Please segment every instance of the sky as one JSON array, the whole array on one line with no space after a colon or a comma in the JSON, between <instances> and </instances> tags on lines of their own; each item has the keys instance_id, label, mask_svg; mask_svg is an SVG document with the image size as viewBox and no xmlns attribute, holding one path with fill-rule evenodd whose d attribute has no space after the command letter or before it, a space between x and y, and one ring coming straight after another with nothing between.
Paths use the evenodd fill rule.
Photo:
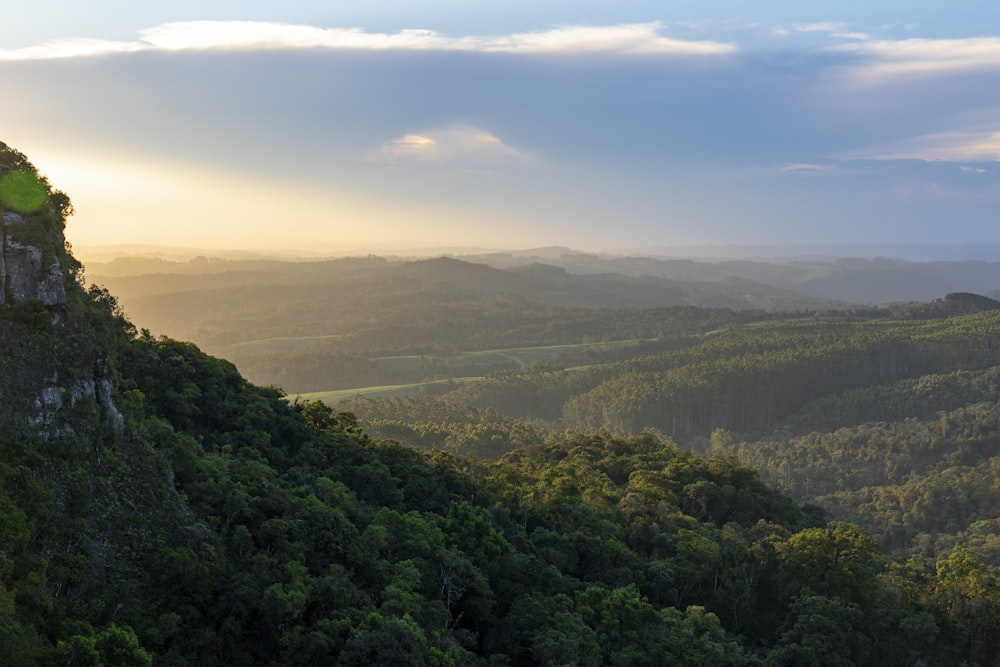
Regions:
<instances>
[{"instance_id":1,"label":"sky","mask_svg":"<svg viewBox=\"0 0 1000 667\"><path fill-rule=\"evenodd\" d=\"M421 248L525 248L554 245L609 251L697 246L790 246L899 245L1000 247L1000 11L993 2L759 1L698 2L505 0L392 2L173 0L169 2L36 0L0 6L0 140L21 151L75 204L66 237L76 247L141 244L327 254Z\"/></svg>"}]
</instances>

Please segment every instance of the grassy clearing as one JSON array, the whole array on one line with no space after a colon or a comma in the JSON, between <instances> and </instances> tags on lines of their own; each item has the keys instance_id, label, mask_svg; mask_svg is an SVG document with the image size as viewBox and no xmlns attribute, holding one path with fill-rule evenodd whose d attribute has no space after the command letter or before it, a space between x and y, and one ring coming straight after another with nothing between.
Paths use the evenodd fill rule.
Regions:
<instances>
[{"instance_id":1,"label":"grassy clearing","mask_svg":"<svg viewBox=\"0 0 1000 667\"><path fill-rule=\"evenodd\" d=\"M329 405L335 405L341 401L359 396L365 396L373 398L387 398L412 396L421 393L425 387L450 383L461 383L470 382L482 379L481 377L465 377L411 384L376 386L360 388L292 394L286 396L287 400L321 401Z\"/></svg>"},{"instance_id":2,"label":"grassy clearing","mask_svg":"<svg viewBox=\"0 0 1000 667\"><path fill-rule=\"evenodd\" d=\"M376 386L315 392L295 393L286 395L286 400L321 401L330 405L335 405L341 401L359 396L366 396L372 398L381 398L404 397L416 395L424 391L425 387L450 383L459 384L482 380L483 376L470 376L410 384ZM569 367L563 370L570 373L586 371L604 364Z\"/></svg>"},{"instance_id":3,"label":"grassy clearing","mask_svg":"<svg viewBox=\"0 0 1000 667\"><path fill-rule=\"evenodd\" d=\"M404 370L418 367L432 361L450 365L461 365L478 364L496 366L509 365L512 361L522 367L550 360L560 355L577 354L587 349L603 350L636 346L635 339L565 344L447 353L374 357L372 361L391 370ZM260 354L287 352L303 348L316 343L334 341L344 338L343 334L319 336L289 337L278 337L239 342L230 345L244 352Z\"/></svg>"},{"instance_id":4,"label":"grassy clearing","mask_svg":"<svg viewBox=\"0 0 1000 667\"><path fill-rule=\"evenodd\" d=\"M404 372L426 369L429 364L441 364L438 376L447 375L449 368L471 370L470 366L481 367L482 375L449 378L410 384L386 385L290 394L287 399L317 400L333 405L340 401L361 395L372 397L404 397L419 394L427 387L449 383L465 383L479 380L488 373L511 368L512 364L518 370L526 369L533 364L557 359L560 355L578 353L588 347L599 350L633 347L637 344L633 339L598 343L571 344L514 348L433 355L405 355L378 357L370 359L389 372ZM566 371L577 372L592 368L592 363L566 367Z\"/></svg>"},{"instance_id":5,"label":"grassy clearing","mask_svg":"<svg viewBox=\"0 0 1000 667\"><path fill-rule=\"evenodd\" d=\"M263 354L279 352L286 352L302 348L314 343L340 339L346 336L337 333L336 335L297 337L279 337L246 341L232 344L232 347L251 352Z\"/></svg>"},{"instance_id":6,"label":"grassy clearing","mask_svg":"<svg viewBox=\"0 0 1000 667\"><path fill-rule=\"evenodd\" d=\"M497 367L506 367L514 363L519 368L525 368L535 363L550 361L560 356L577 354L587 349L604 350L611 348L623 348L635 346L636 340L627 340L593 343L582 343L459 352L447 354L411 355L390 356L371 358L372 361L391 371L410 370L434 362L454 366L477 365Z\"/></svg>"}]
</instances>

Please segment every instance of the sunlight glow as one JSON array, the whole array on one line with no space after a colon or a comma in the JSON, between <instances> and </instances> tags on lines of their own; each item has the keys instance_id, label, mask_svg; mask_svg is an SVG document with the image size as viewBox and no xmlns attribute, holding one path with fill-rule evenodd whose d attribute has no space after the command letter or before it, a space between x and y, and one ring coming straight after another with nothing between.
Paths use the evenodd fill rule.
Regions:
<instances>
[{"instance_id":1,"label":"sunlight glow","mask_svg":"<svg viewBox=\"0 0 1000 667\"><path fill-rule=\"evenodd\" d=\"M460 206L416 205L411 201L373 198L346 188L308 189L278 182L239 178L218 173L203 173L187 168L135 163L119 168L108 161L86 160L35 152L35 163L41 173L71 197L76 212L67 224L67 238L75 247L147 245L198 248L229 248L268 252L288 251L315 255L364 248L416 247L450 243L472 245L483 242L480 229L467 226L470 211ZM503 220L504 212L476 215L480 219Z\"/></svg>"}]
</instances>

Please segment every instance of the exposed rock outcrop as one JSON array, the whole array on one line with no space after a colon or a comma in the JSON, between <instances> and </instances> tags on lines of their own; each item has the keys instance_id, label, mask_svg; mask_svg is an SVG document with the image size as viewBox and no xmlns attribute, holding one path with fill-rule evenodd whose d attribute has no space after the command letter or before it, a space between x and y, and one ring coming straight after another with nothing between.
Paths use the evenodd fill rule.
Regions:
<instances>
[{"instance_id":1,"label":"exposed rock outcrop","mask_svg":"<svg viewBox=\"0 0 1000 667\"><path fill-rule=\"evenodd\" d=\"M5 211L2 216L2 229L0 229L0 284L3 288L0 292L0 305L12 301L23 301L36 299L46 306L65 306L67 300L66 287L63 272L57 257L46 258L46 253L42 247L22 242L15 238L17 230L28 224L20 214ZM62 246L62 238L54 241Z\"/></svg>"},{"instance_id":2,"label":"exposed rock outcrop","mask_svg":"<svg viewBox=\"0 0 1000 667\"><path fill-rule=\"evenodd\" d=\"M108 369L107 359L102 359L97 365L94 376L63 383L57 373L51 376L50 381L39 392L34 401L34 412L29 421L33 428L47 440L67 436L75 432L72 426L62 418L61 414L64 409L71 409L88 404L97 407L104 421L115 429L120 429L124 423L124 418L113 400L113 385Z\"/></svg>"},{"instance_id":3,"label":"exposed rock outcrop","mask_svg":"<svg viewBox=\"0 0 1000 667\"><path fill-rule=\"evenodd\" d=\"M79 311L69 307L69 291L83 289L74 281L73 260L66 250L63 233L65 208L56 203L61 194L49 192L48 202L43 199L43 206L27 214L4 209L0 201L0 309L10 314L11 321L0 319L1 333L8 346L0 351L6 376L0 379L0 398L21 396L30 415L27 420L31 431L49 441L74 435L85 437L85 431L100 423L119 430L125 422L113 399L114 389L109 360L110 342L100 340L83 305ZM4 172L4 163L10 163L17 169L32 172L32 168L22 156L0 143L0 177ZM31 308L30 303L49 312L47 317ZM30 306L18 314L15 307L20 304ZM43 178L40 186L49 189Z\"/></svg>"}]
</instances>

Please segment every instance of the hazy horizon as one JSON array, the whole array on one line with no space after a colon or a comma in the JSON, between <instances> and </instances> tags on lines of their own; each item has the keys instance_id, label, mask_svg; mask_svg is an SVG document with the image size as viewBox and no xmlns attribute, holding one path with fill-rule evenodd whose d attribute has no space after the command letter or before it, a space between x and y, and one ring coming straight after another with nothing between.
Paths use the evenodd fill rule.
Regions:
<instances>
[{"instance_id":1,"label":"hazy horizon","mask_svg":"<svg viewBox=\"0 0 1000 667\"><path fill-rule=\"evenodd\" d=\"M967 245L884 245L880 246L842 245L700 245L665 247L608 248L596 250L584 250L567 246L516 247L408 245L404 243L381 246L352 246L317 248L196 247L143 244L73 245L74 255L84 263L106 263L117 259L134 258L157 259L173 262L189 262L196 259L253 260L258 259L298 261L322 260L373 255L397 259L416 259L449 256L464 258L489 255L543 256L560 253L590 255L608 258L643 257L658 259L687 259L697 261L716 261L739 260L768 262L815 261L834 261L840 259L887 259L914 262L944 262L967 261L1000 263L1000 245L975 246Z\"/></svg>"},{"instance_id":2,"label":"hazy horizon","mask_svg":"<svg viewBox=\"0 0 1000 667\"><path fill-rule=\"evenodd\" d=\"M417 7L385 0L346 8L305 0L287 3L179 2L157 7L99 0L82 7L56 0L8 7L0 31L0 74L8 102L0 108L0 140L21 151L76 205L66 235L77 248L122 244L331 252L335 248L525 248L558 245L591 252L651 248L729 247L966 248L976 252L1000 245L995 219L1000 197L1000 16L985 1L945 7L923 2L895 8L862 3L672 3L482 2L468 9L434 1Z\"/></svg>"}]
</instances>

